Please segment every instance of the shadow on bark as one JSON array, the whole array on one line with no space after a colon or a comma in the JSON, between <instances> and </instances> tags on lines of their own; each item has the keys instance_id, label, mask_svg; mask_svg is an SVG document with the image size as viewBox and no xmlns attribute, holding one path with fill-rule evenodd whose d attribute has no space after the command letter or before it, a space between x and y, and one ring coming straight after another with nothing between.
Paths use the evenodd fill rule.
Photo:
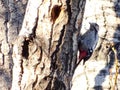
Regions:
<instances>
[{"instance_id":1,"label":"shadow on bark","mask_svg":"<svg viewBox=\"0 0 120 90\"><path fill-rule=\"evenodd\" d=\"M100 71L97 75L94 80L95 80L95 84L94 89L97 90L102 90L106 88L102 86L104 85L102 85L108 75L111 75L109 77L110 82L109 82L110 87L108 88L111 90L111 89L114 90L115 89L116 90L120 89L118 87L119 85L117 80L117 83L113 82L112 81L110 78L112 77L113 80L114 75L116 75L116 73L118 73L119 75L120 71L119 69L118 72L117 71L113 72L111 71L114 66L115 65L116 65L115 53L114 52L112 49L112 47L108 48L111 50L108 51L108 55L106 57L108 56L109 58L107 60L106 66L101 70ZM115 48L117 52L116 55L118 62L119 65L120 61L120 35L119 37L120 31L120 24L118 24L115 30L113 37L112 36L112 41L114 45L114 50ZM118 1L114 2L114 11L116 14L116 18L120 18L120 3L119 5L120 1L120 0L116 0ZM99 79L103 79L101 80L99 82ZM104 38L107 40L107 37ZM111 82L112 82L112 85L111 85L110 81ZM109 39L107 42L109 43ZM115 83L115 85L113 85L113 83ZM117 79L118 81L118 76ZM103 41L105 41L104 39ZM117 67L119 68L119 66ZM114 87L114 89L112 88ZM101 77L103 78L100 78Z\"/></svg>"},{"instance_id":2,"label":"shadow on bark","mask_svg":"<svg viewBox=\"0 0 120 90\"><path fill-rule=\"evenodd\" d=\"M11 77L10 73L6 70L2 69L0 69L0 74L1 80L0 78L1 83L0 87L2 90L8 88L6 89L10 90L12 80ZM5 82L7 83L4 83Z\"/></svg>"}]
</instances>

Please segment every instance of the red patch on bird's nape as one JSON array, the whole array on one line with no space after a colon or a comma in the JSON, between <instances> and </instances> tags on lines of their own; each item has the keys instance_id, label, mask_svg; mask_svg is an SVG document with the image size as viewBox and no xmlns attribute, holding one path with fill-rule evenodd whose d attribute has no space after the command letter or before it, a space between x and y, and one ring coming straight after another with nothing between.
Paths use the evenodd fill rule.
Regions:
<instances>
[{"instance_id":1,"label":"red patch on bird's nape","mask_svg":"<svg viewBox=\"0 0 120 90\"><path fill-rule=\"evenodd\" d=\"M81 50L79 54L79 59L80 61L86 57L87 56L87 52L85 50Z\"/></svg>"}]
</instances>

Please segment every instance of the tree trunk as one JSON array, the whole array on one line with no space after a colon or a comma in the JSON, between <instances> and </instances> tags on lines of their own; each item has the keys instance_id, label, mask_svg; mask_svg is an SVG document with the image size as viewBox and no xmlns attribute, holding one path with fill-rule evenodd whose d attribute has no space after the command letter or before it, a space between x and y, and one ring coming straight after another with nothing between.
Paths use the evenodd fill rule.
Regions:
<instances>
[{"instance_id":1,"label":"tree trunk","mask_svg":"<svg viewBox=\"0 0 120 90\"><path fill-rule=\"evenodd\" d=\"M23 17L24 15L27 2L28 1L22 1L6 0L0 0L0 90L10 90L12 83L12 75L13 61L12 56L13 48L13 44L16 38L17 37L22 25Z\"/></svg>"},{"instance_id":2,"label":"tree trunk","mask_svg":"<svg viewBox=\"0 0 120 90\"><path fill-rule=\"evenodd\" d=\"M73 1L51 1L29 0L28 3L25 16L21 30L14 45L13 52L13 60L14 64L13 69L13 77L12 90L70 90L71 86L71 82L77 57L77 37L79 33L79 31L81 27L85 4L85 0L81 0L81 1L77 0Z\"/></svg>"}]
</instances>

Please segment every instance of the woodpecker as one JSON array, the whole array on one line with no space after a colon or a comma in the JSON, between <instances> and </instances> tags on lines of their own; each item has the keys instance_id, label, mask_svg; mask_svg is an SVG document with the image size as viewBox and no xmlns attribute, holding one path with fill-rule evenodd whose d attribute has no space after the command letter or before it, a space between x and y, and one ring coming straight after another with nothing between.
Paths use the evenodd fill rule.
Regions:
<instances>
[{"instance_id":1,"label":"woodpecker","mask_svg":"<svg viewBox=\"0 0 120 90\"><path fill-rule=\"evenodd\" d=\"M89 23L90 26L89 29L86 31L87 32L82 35L78 37L78 45L79 55L79 59L77 65L83 60L83 65L84 65L86 61L90 58L97 44L99 36L98 38L98 32L99 28L98 24L94 23Z\"/></svg>"}]
</instances>

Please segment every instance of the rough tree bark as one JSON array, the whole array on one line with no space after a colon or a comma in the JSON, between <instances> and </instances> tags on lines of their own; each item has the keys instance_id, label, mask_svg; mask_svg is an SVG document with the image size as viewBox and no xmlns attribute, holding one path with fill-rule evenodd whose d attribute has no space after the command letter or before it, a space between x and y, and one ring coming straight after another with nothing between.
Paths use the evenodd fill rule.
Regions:
<instances>
[{"instance_id":1,"label":"rough tree bark","mask_svg":"<svg viewBox=\"0 0 120 90\"><path fill-rule=\"evenodd\" d=\"M71 86L71 82L77 57L77 37L79 33L79 31L81 27L84 10L86 0L65 0L67 1L61 0L57 1L53 0L44 1L40 0L29 0L28 2L25 16L21 30L15 42L14 41L13 56L13 64L14 62L13 71L12 90L70 90Z\"/></svg>"},{"instance_id":2,"label":"rough tree bark","mask_svg":"<svg viewBox=\"0 0 120 90\"><path fill-rule=\"evenodd\" d=\"M13 0L0 0L0 90L10 90L12 83L12 75L13 61L12 56L13 48L13 44L16 38L17 37L22 25L23 17L24 15L27 2L27 0L26 1L24 0L20 1L20 0L19 1Z\"/></svg>"}]
</instances>

